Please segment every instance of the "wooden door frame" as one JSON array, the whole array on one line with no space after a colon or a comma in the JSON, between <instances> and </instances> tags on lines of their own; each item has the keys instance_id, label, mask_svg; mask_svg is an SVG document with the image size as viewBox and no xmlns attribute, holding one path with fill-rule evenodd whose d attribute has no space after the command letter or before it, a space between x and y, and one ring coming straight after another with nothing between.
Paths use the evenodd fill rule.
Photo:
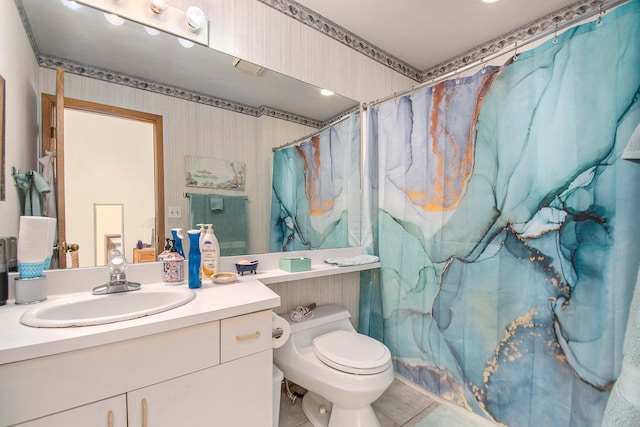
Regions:
<instances>
[{"instance_id":1,"label":"wooden door frame","mask_svg":"<svg viewBox=\"0 0 640 427\"><path fill-rule=\"evenodd\" d=\"M163 117L159 115L86 101L63 97L63 104L65 108L139 121L152 124L153 128L154 172L155 206L155 240L156 256L164 246L165 217L164 212L164 173L163 150ZM57 139L64 136L64 128L59 128L53 124L55 119L53 113L58 105L56 96L43 93L41 97L42 105L42 155L46 155L46 151L55 153L56 165L56 183L58 222L59 268L66 268L66 257L64 249L66 245L66 233L64 197L64 139L61 147L57 147ZM61 120L56 120L59 124Z\"/></svg>"}]
</instances>

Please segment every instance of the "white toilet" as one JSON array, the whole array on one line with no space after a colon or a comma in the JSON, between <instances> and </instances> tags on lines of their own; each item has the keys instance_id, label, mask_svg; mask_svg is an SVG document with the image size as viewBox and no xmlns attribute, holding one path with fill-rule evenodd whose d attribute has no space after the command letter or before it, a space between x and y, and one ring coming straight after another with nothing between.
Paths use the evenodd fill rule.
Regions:
<instances>
[{"instance_id":1,"label":"white toilet","mask_svg":"<svg viewBox=\"0 0 640 427\"><path fill-rule=\"evenodd\" d=\"M302 401L303 412L315 427L377 427L381 425L370 405L393 383L394 375L390 352L384 344L369 337L356 332L349 319L351 314L343 307L333 304L316 307L312 318L296 322L288 320L291 326L291 334L287 342L279 348L274 349L274 362L284 373L285 378L290 380L308 390Z\"/></svg>"}]
</instances>

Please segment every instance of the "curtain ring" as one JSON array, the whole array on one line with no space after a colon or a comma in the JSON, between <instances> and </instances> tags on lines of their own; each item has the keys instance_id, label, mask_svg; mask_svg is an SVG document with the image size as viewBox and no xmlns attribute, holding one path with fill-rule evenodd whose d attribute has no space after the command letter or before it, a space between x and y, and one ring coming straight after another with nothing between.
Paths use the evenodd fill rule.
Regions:
<instances>
[{"instance_id":1,"label":"curtain ring","mask_svg":"<svg viewBox=\"0 0 640 427\"><path fill-rule=\"evenodd\" d=\"M597 27L601 26L602 22L602 17L604 13L602 8L602 4L600 4L599 9L599 16L597 21L596 22L596 27Z\"/></svg>"},{"instance_id":2,"label":"curtain ring","mask_svg":"<svg viewBox=\"0 0 640 427\"><path fill-rule=\"evenodd\" d=\"M557 21L555 25L554 35L552 43L555 44L559 43L558 42L557 31L558 26Z\"/></svg>"},{"instance_id":3,"label":"curtain ring","mask_svg":"<svg viewBox=\"0 0 640 427\"><path fill-rule=\"evenodd\" d=\"M513 56L513 61L517 61L519 56L519 54L517 50L518 49L517 40L515 43L514 55Z\"/></svg>"},{"instance_id":4,"label":"curtain ring","mask_svg":"<svg viewBox=\"0 0 640 427\"><path fill-rule=\"evenodd\" d=\"M486 73L486 62L485 64L484 59L485 58L481 59L481 73L484 74Z\"/></svg>"}]
</instances>

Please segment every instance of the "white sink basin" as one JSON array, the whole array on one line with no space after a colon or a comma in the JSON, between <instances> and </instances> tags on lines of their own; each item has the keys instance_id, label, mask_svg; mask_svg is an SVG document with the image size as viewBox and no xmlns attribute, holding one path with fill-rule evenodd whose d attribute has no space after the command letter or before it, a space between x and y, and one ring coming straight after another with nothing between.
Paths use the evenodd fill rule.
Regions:
<instances>
[{"instance_id":1,"label":"white sink basin","mask_svg":"<svg viewBox=\"0 0 640 427\"><path fill-rule=\"evenodd\" d=\"M184 288L170 288L166 287L147 289L143 286L141 290L103 295L81 294L54 300L40 304L28 310L22 315L20 322L28 326L39 327L58 328L76 326L89 326L128 320L167 311L187 303L194 299L196 295L193 290Z\"/></svg>"}]
</instances>

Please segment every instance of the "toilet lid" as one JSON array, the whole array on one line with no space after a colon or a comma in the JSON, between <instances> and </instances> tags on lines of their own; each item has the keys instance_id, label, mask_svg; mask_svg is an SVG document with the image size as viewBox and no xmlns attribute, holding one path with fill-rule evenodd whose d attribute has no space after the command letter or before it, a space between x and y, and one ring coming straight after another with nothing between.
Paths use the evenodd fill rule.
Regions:
<instances>
[{"instance_id":1,"label":"toilet lid","mask_svg":"<svg viewBox=\"0 0 640 427\"><path fill-rule=\"evenodd\" d=\"M313 341L313 347L315 355L324 363L333 368L344 372L356 374L375 374L385 370L391 365L391 356L387 347L378 341L367 336L354 332L337 330L315 338Z\"/></svg>"}]
</instances>

